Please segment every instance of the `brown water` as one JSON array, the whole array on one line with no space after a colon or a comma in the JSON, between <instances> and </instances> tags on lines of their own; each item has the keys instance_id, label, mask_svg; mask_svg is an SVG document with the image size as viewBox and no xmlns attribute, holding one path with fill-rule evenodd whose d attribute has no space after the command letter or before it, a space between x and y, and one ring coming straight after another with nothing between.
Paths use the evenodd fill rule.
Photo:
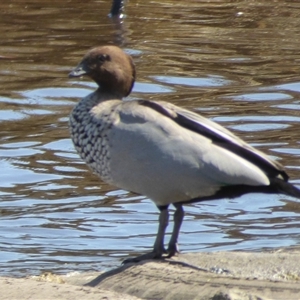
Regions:
<instances>
[{"instance_id":1,"label":"brown water","mask_svg":"<svg viewBox=\"0 0 300 300\"><path fill-rule=\"evenodd\" d=\"M0 4L0 165L1 169L0 186L0 275L38 274L48 270L59 273L74 271L99 270L117 265L125 258L148 251L153 243L157 226L157 210L150 200L107 185L91 174L75 152L69 138L67 122L69 113L76 101L94 89L95 85L87 80L71 80L66 77L89 47L106 44L117 44L133 55L138 71L138 79L130 99L136 98L165 100L197 111L231 129L247 141L277 159L286 166L293 183L300 185L300 52L300 1L182 1L145 1L129 0L126 6L126 18L118 22L107 17L110 7L109 1L64 1L34 0L28 1L2 0ZM251 195L232 200L214 201L187 206L185 220L180 237L181 251L259 250L300 244L300 203L295 199L280 195Z\"/></svg>"}]
</instances>

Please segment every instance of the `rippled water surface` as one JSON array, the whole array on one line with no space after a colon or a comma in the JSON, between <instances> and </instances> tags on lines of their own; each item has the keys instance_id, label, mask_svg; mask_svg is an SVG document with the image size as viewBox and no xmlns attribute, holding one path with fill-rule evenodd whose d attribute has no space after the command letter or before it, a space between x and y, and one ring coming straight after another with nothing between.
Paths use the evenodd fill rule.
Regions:
<instances>
[{"instance_id":1,"label":"rippled water surface","mask_svg":"<svg viewBox=\"0 0 300 300\"><path fill-rule=\"evenodd\" d=\"M90 172L75 152L68 134L68 114L76 102L96 87L87 79L71 80L66 76L90 47L106 44L118 44L134 57L137 69L137 83L129 99L160 99L194 110L232 130L248 142L262 150L285 165L293 183L300 185L300 1L188 1L145 1L129 0L126 6L126 18L121 21L113 20L107 17L110 7L109 1L65 1L33 0L29 1L5 0L0 2L0 120L1 124L0 139L0 252L1 275L20 275L37 274L48 270L59 273L73 271L100 270L117 265L126 257L143 253L152 246L156 232L158 214L156 208L149 199L106 185ZM236 199L207 202L186 206L186 215L180 237L181 251L257 250L300 245L300 204L298 200L280 195L249 194Z\"/></svg>"}]
</instances>

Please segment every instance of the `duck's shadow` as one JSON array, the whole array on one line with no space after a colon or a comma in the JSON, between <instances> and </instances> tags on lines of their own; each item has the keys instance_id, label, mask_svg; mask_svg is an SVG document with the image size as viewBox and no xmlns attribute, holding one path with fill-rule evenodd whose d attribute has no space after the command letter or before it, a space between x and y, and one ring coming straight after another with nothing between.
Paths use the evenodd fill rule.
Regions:
<instances>
[{"instance_id":1,"label":"duck's shadow","mask_svg":"<svg viewBox=\"0 0 300 300\"><path fill-rule=\"evenodd\" d=\"M99 285L104 280L114 276L123 272L128 269L143 265L150 263L157 263L173 265L177 265L182 267L191 269L204 272L211 272L211 271L191 264L181 261L170 259L157 259L155 260L145 260L140 262L130 263L125 264L115 269L106 272L101 274L89 282L85 284L84 285L84 286L95 287Z\"/></svg>"}]
</instances>

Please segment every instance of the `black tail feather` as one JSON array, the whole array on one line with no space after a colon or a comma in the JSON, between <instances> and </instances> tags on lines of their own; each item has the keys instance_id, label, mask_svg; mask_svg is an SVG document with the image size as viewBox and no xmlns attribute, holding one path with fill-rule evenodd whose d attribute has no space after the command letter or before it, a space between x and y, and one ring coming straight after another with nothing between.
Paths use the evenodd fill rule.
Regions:
<instances>
[{"instance_id":1,"label":"black tail feather","mask_svg":"<svg viewBox=\"0 0 300 300\"><path fill-rule=\"evenodd\" d=\"M278 192L284 194L295 197L299 199L300 199L300 190L292 184L286 181L281 180L277 178L275 178L271 180L270 188L272 186L278 190Z\"/></svg>"},{"instance_id":2,"label":"black tail feather","mask_svg":"<svg viewBox=\"0 0 300 300\"><path fill-rule=\"evenodd\" d=\"M213 195L204 197L191 199L186 201L182 201L181 204L185 204L206 201L211 200L215 200L227 198L236 198L248 193L254 193L277 194L283 194L291 196L300 199L300 190L292 184L288 182L278 178L272 178L270 185L266 186L256 186L244 185L224 186Z\"/></svg>"}]
</instances>

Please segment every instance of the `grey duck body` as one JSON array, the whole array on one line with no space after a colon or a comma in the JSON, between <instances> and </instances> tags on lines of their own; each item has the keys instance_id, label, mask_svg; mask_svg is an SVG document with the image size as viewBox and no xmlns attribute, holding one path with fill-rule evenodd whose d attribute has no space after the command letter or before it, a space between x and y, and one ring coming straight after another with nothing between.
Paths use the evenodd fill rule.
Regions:
<instances>
[{"instance_id":1,"label":"grey duck body","mask_svg":"<svg viewBox=\"0 0 300 300\"><path fill-rule=\"evenodd\" d=\"M73 110L70 116L70 132L75 147L81 157L102 180L117 187L148 196L161 210L157 237L152 252L135 259L160 258L166 252L164 248L164 235L168 220L168 204L174 204L177 210L174 216L174 228L168 249L168 256L172 256L178 251L177 240L183 216L182 204L189 202L238 196L250 192L283 193L300 198L300 191L288 182L288 176L280 164L271 160L264 154L250 146L221 126L197 114L166 102L138 100L132 101L121 101L131 91L135 77L135 71L132 59L116 46L97 47L88 52L74 71L70 73L70 78L87 74L100 86L97 90L80 101Z\"/></svg>"}]
</instances>

